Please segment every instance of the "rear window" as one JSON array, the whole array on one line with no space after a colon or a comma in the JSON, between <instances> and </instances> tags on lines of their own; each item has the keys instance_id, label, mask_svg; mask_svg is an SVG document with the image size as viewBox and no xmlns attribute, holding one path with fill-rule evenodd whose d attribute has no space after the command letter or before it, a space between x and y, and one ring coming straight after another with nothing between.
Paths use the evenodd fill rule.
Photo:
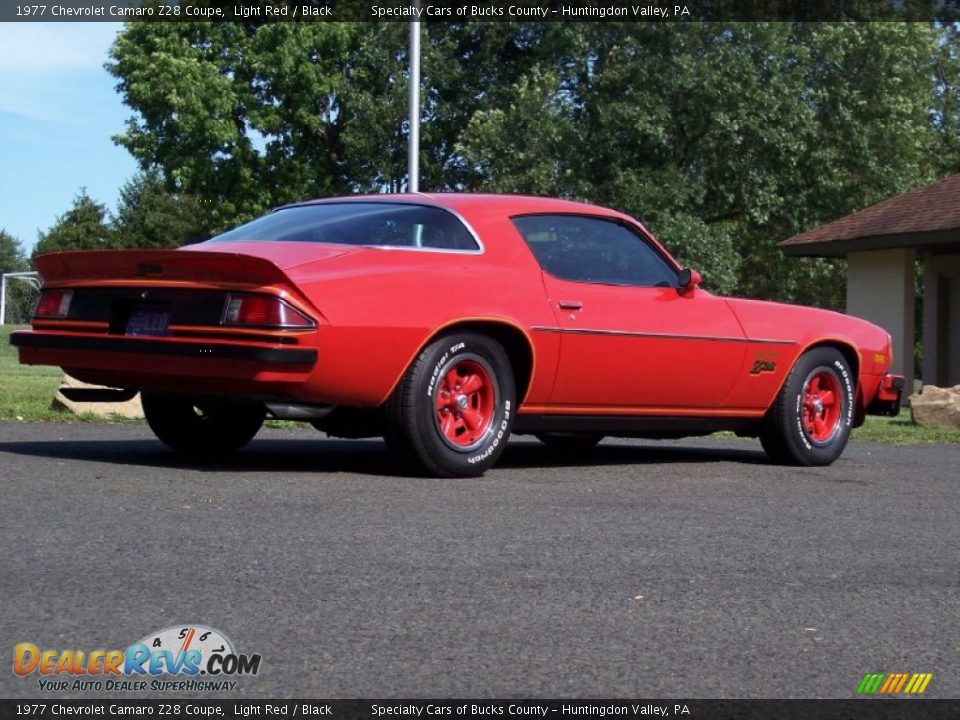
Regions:
<instances>
[{"instance_id":1,"label":"rear window","mask_svg":"<svg viewBox=\"0 0 960 720\"><path fill-rule=\"evenodd\" d=\"M293 206L281 209L212 238L211 241L278 241L323 243L463 251L476 251L480 249L478 243L458 218L447 211L435 207L397 203L351 202Z\"/></svg>"}]
</instances>

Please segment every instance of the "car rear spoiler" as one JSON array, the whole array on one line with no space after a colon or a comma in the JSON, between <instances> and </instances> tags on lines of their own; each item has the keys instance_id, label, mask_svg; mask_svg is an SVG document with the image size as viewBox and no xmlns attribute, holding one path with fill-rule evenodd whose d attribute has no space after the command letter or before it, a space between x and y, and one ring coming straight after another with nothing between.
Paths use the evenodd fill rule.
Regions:
<instances>
[{"instance_id":1,"label":"car rear spoiler","mask_svg":"<svg viewBox=\"0 0 960 720\"><path fill-rule=\"evenodd\" d=\"M111 280L142 280L183 281L269 285L283 284L293 289L293 284L284 272L269 260L249 255L223 252L163 250L92 250L85 251L49 253L38 256L35 261L36 267L45 283L66 283Z\"/></svg>"}]
</instances>

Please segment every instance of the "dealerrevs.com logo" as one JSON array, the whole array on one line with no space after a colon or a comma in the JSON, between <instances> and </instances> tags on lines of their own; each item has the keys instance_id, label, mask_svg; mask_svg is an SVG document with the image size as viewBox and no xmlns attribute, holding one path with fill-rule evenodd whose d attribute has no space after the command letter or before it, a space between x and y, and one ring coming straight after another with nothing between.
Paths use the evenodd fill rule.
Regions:
<instances>
[{"instance_id":1,"label":"dealerrevs.com logo","mask_svg":"<svg viewBox=\"0 0 960 720\"><path fill-rule=\"evenodd\" d=\"M190 691L235 690L238 683L233 677L256 675L260 670L261 654L239 654L229 639L217 630L194 624L170 627L148 635L123 650L73 650L43 649L32 643L26 642L15 645L13 668L15 675L26 677L36 674L40 690L47 691Z\"/></svg>"},{"instance_id":2,"label":"dealerrevs.com logo","mask_svg":"<svg viewBox=\"0 0 960 720\"><path fill-rule=\"evenodd\" d=\"M857 689L857 694L881 694L885 695L904 694L923 694L933 677L933 673L866 673Z\"/></svg>"}]
</instances>

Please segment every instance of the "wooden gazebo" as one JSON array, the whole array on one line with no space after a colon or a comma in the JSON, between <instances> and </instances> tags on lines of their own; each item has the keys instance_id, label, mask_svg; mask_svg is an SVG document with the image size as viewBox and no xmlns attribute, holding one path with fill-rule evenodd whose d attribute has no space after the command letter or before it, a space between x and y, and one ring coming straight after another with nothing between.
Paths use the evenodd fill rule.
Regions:
<instances>
[{"instance_id":1,"label":"wooden gazebo","mask_svg":"<svg viewBox=\"0 0 960 720\"><path fill-rule=\"evenodd\" d=\"M913 356L915 303L915 268L918 259L924 266L923 299L923 365L921 374L924 384L951 386L960 383L960 174L955 174L930 185L902 194L783 241L778 245L787 256L846 257L848 262L847 287L847 312L866 318L888 330L894 341L894 370L909 377L915 376Z\"/></svg>"}]
</instances>

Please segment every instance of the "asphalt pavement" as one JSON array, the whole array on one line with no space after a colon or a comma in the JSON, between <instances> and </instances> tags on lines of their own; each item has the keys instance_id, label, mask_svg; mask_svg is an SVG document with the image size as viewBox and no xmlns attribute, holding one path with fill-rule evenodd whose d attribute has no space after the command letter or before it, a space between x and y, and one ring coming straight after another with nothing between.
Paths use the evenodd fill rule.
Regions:
<instances>
[{"instance_id":1,"label":"asphalt pavement","mask_svg":"<svg viewBox=\"0 0 960 720\"><path fill-rule=\"evenodd\" d=\"M897 447L855 443L829 468L785 468L768 464L757 443L743 440L607 441L591 453L567 459L529 439L514 439L498 466L478 480L438 480L400 476L381 442L331 440L311 430L267 430L234 459L197 465L163 448L143 425L0 424L0 644L0 697L85 697L84 691L41 691L38 672L20 678L10 670L14 644L31 642L41 649L121 649L164 627L199 624L222 631L239 652L262 655L258 674L236 677L236 690L192 696L335 698L409 697L852 698L865 673L933 672L926 697L960 697L960 445ZM152 693L98 692L97 696L145 698Z\"/></svg>"}]
</instances>

